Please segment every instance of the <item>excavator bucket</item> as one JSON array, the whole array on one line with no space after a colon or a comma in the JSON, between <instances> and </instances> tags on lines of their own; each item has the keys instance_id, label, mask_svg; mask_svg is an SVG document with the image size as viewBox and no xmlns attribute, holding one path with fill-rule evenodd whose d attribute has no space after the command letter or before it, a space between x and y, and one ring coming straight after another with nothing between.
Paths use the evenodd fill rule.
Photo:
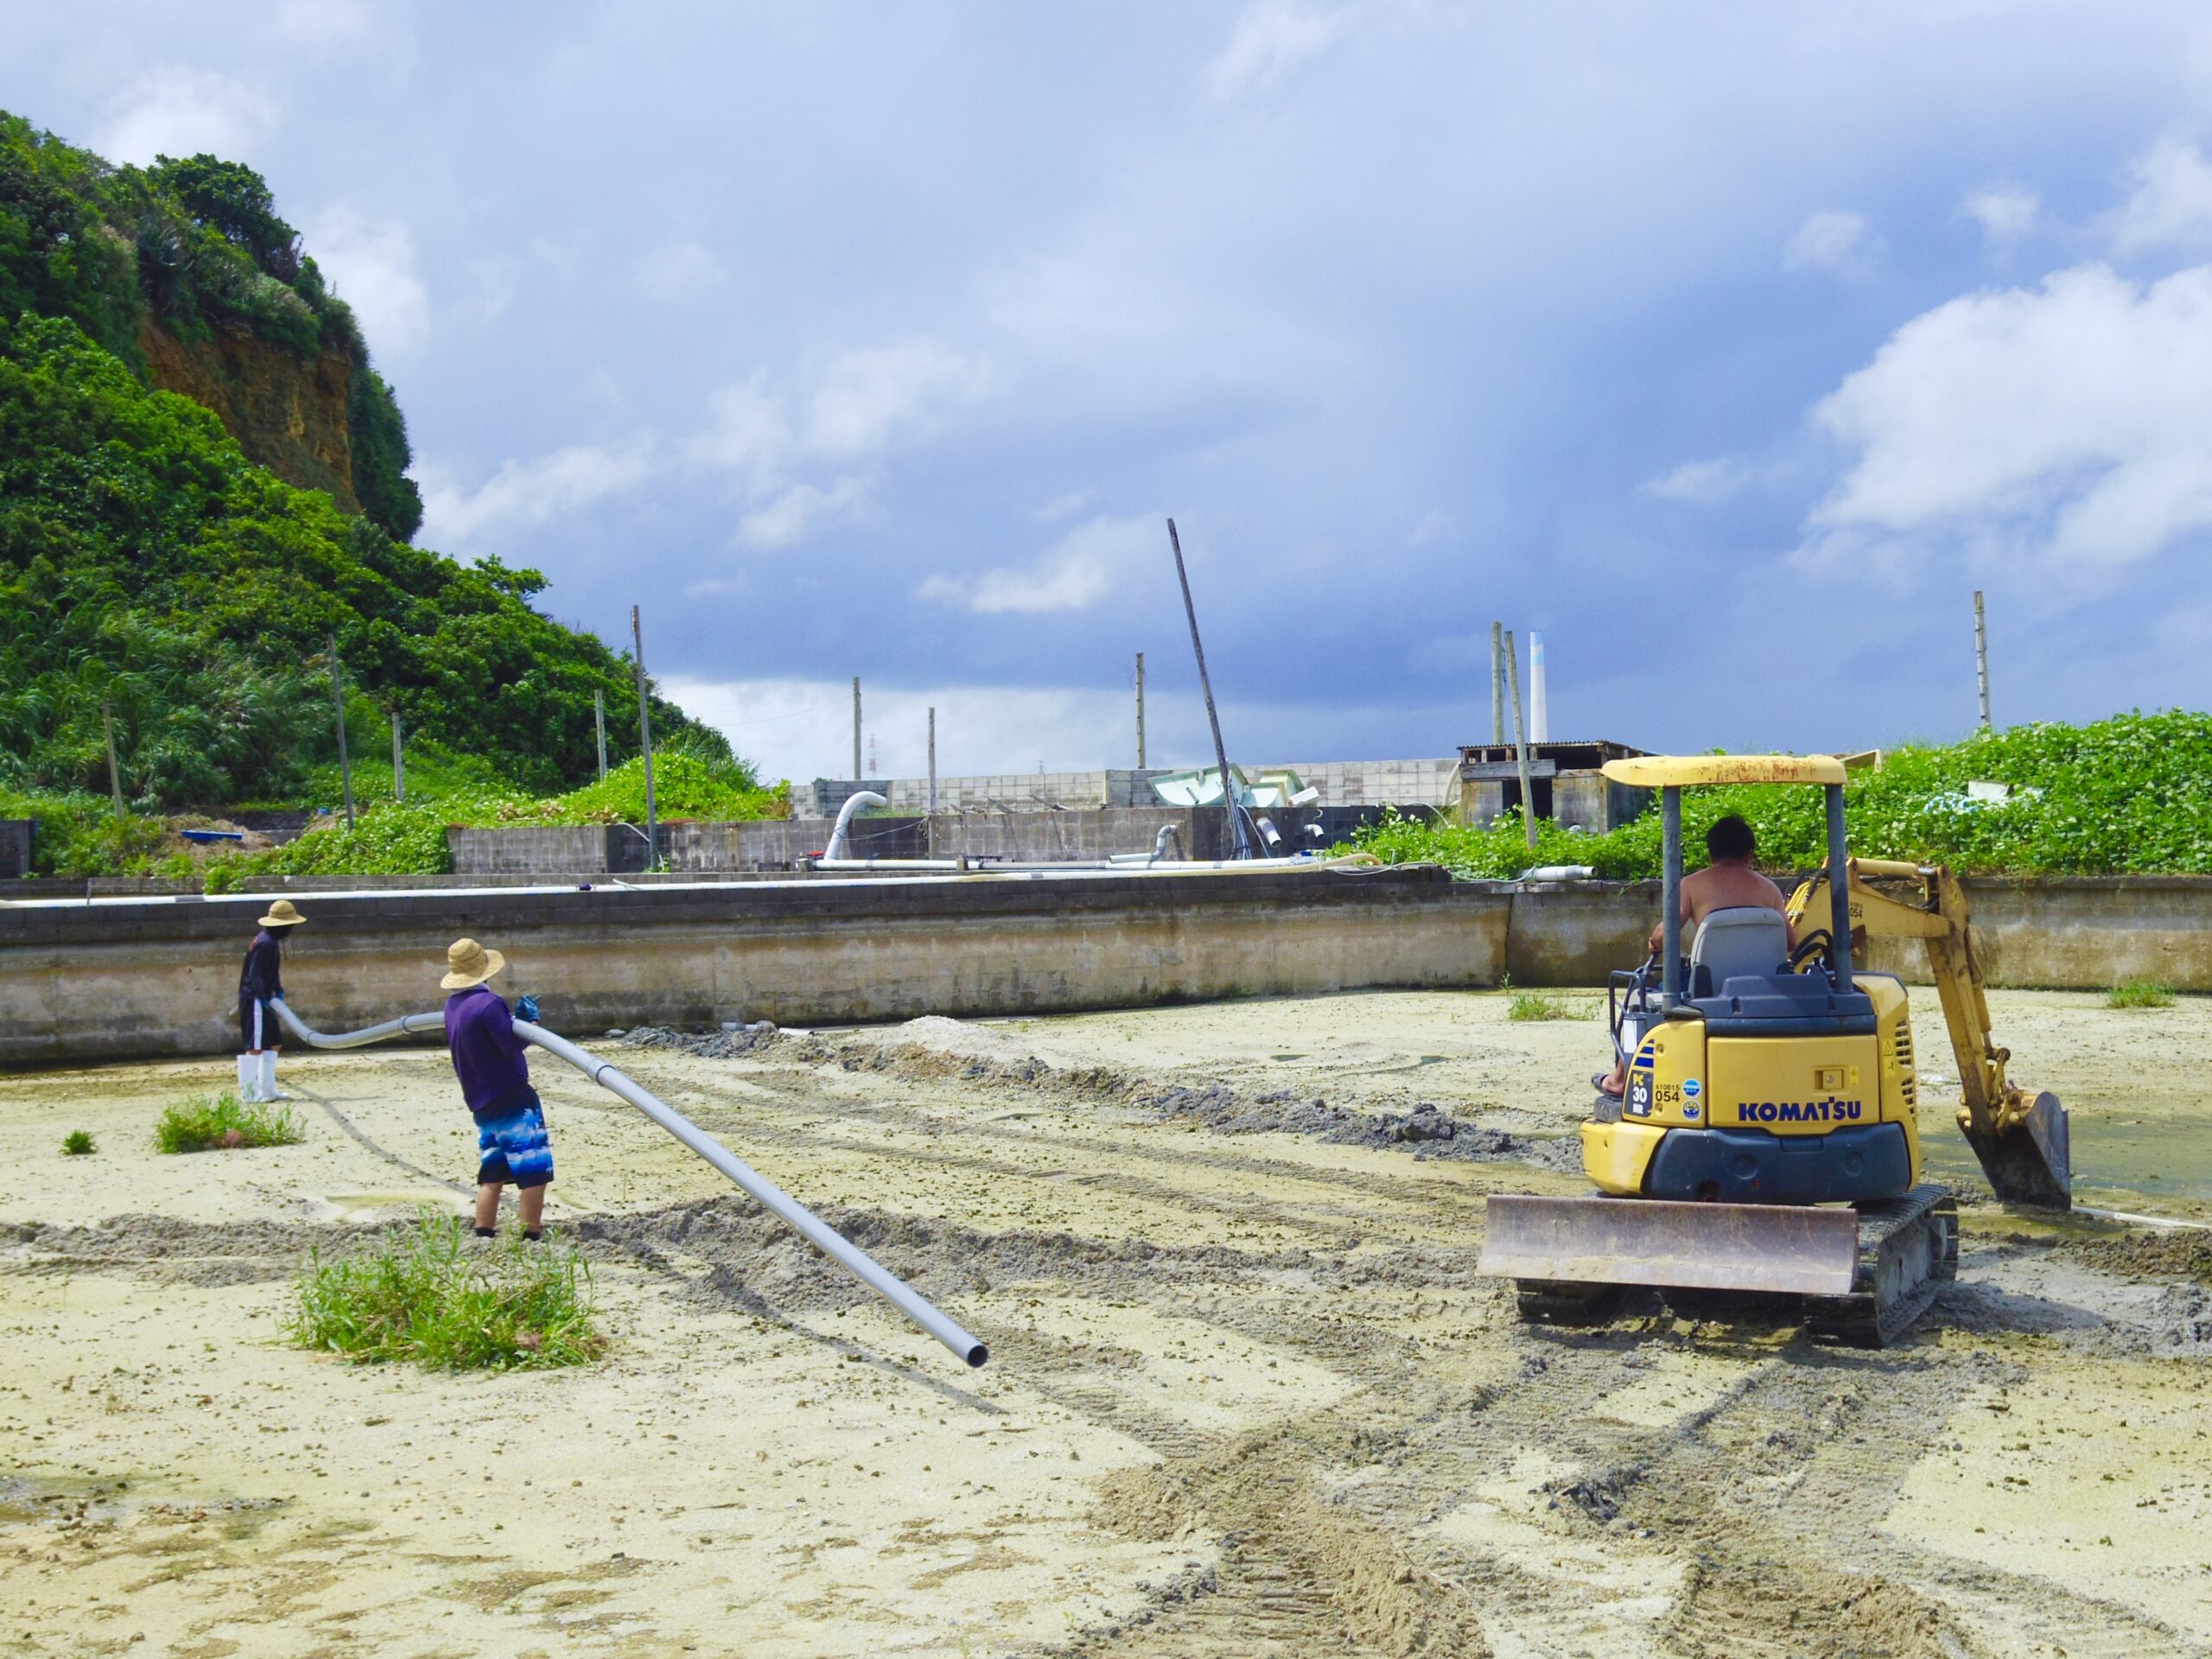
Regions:
<instances>
[{"instance_id":1,"label":"excavator bucket","mask_svg":"<svg viewBox=\"0 0 2212 1659\"><path fill-rule=\"evenodd\" d=\"M2056 1096L2045 1090L2036 1095L2023 1117L2012 1125L1978 1133L1967 1113L1961 1113L1961 1126L1997 1197L2002 1202L2070 1210L2070 1133L2068 1116Z\"/></svg>"},{"instance_id":2,"label":"excavator bucket","mask_svg":"<svg viewBox=\"0 0 2212 1659\"><path fill-rule=\"evenodd\" d=\"M1843 1296L1853 1289L1859 1255L1859 1217L1849 1208L1695 1203L1597 1197L1560 1198L1496 1195L1487 1200L1485 1239L1478 1269L1483 1274L1525 1281Z\"/></svg>"}]
</instances>

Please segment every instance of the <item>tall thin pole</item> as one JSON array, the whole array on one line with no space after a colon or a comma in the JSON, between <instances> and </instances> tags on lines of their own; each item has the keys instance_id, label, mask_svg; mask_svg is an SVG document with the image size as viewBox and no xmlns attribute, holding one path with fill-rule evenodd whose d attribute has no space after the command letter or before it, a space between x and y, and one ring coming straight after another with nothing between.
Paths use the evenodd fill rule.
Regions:
<instances>
[{"instance_id":1,"label":"tall thin pole","mask_svg":"<svg viewBox=\"0 0 2212 1659\"><path fill-rule=\"evenodd\" d=\"M608 770L603 690L594 690L594 712L598 776L602 781L606 777Z\"/></svg>"},{"instance_id":2,"label":"tall thin pole","mask_svg":"<svg viewBox=\"0 0 2212 1659\"><path fill-rule=\"evenodd\" d=\"M1986 728L1991 727L1992 721L1987 659L1984 596L1981 589L1974 592L1974 629L1980 725Z\"/></svg>"},{"instance_id":3,"label":"tall thin pole","mask_svg":"<svg viewBox=\"0 0 2212 1659\"><path fill-rule=\"evenodd\" d=\"M1145 681L1144 652L1135 652L1135 678L1136 766L1140 771L1147 768L1145 721Z\"/></svg>"},{"instance_id":4,"label":"tall thin pole","mask_svg":"<svg viewBox=\"0 0 2212 1659\"><path fill-rule=\"evenodd\" d=\"M1491 655L1492 723L1492 745L1503 745L1505 740L1504 683L1501 623L1494 620L1491 631Z\"/></svg>"},{"instance_id":5,"label":"tall thin pole","mask_svg":"<svg viewBox=\"0 0 2212 1659\"><path fill-rule=\"evenodd\" d=\"M395 710L391 715L395 802L404 803L405 789L402 716Z\"/></svg>"},{"instance_id":6,"label":"tall thin pole","mask_svg":"<svg viewBox=\"0 0 2212 1659\"><path fill-rule=\"evenodd\" d=\"M1205 663L1187 574L1174 521L1171 518L1166 521L1173 552L1186 612L1204 700L1216 753L1232 845L1232 856L1239 860L1252 857L1252 850L1230 768Z\"/></svg>"},{"instance_id":7,"label":"tall thin pole","mask_svg":"<svg viewBox=\"0 0 2212 1659\"><path fill-rule=\"evenodd\" d=\"M853 680L853 760L852 776L857 785L865 779L862 766L862 721L861 679L856 675Z\"/></svg>"},{"instance_id":8,"label":"tall thin pole","mask_svg":"<svg viewBox=\"0 0 2212 1659\"><path fill-rule=\"evenodd\" d=\"M329 636L328 645L335 720L345 810L349 830L355 827L355 814L343 705L340 666L334 634Z\"/></svg>"},{"instance_id":9,"label":"tall thin pole","mask_svg":"<svg viewBox=\"0 0 2212 1659\"><path fill-rule=\"evenodd\" d=\"M936 813L938 804L937 775L937 756L935 709L933 706L928 709L927 723L927 748L928 778L927 810L931 814Z\"/></svg>"},{"instance_id":10,"label":"tall thin pole","mask_svg":"<svg viewBox=\"0 0 2212 1659\"><path fill-rule=\"evenodd\" d=\"M657 806L655 798L647 679L643 658L640 609L633 604L632 615L634 665L637 685L647 823L646 832L648 843L647 867L649 870L658 865Z\"/></svg>"},{"instance_id":11,"label":"tall thin pole","mask_svg":"<svg viewBox=\"0 0 2212 1659\"><path fill-rule=\"evenodd\" d=\"M1537 745L1549 741L1548 703L1547 666L1542 635L1533 631L1529 637L1529 738Z\"/></svg>"},{"instance_id":12,"label":"tall thin pole","mask_svg":"<svg viewBox=\"0 0 2212 1659\"><path fill-rule=\"evenodd\" d=\"M1530 759L1522 700L1517 649L1511 630L1504 632L1503 645L1510 680L1516 736L1516 754L1520 785L1526 846L1533 850L1538 843Z\"/></svg>"},{"instance_id":13,"label":"tall thin pole","mask_svg":"<svg viewBox=\"0 0 2212 1659\"><path fill-rule=\"evenodd\" d=\"M114 814L119 819L128 816L119 779L119 768L110 705L103 702L102 711L107 765L110 778Z\"/></svg>"}]
</instances>

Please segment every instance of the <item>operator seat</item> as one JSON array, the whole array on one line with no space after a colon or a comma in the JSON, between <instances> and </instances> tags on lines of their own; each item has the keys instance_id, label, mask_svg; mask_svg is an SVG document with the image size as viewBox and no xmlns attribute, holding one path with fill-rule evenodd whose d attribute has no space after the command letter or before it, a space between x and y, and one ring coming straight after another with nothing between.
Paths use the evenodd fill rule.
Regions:
<instances>
[{"instance_id":1,"label":"operator seat","mask_svg":"<svg viewBox=\"0 0 2212 1659\"><path fill-rule=\"evenodd\" d=\"M1730 906L1713 911L1700 924L1690 950L1692 997L1710 997L1719 993L1732 976L1755 976L1765 978L1789 972L1789 950L1786 921L1780 912L1764 906Z\"/></svg>"}]
</instances>

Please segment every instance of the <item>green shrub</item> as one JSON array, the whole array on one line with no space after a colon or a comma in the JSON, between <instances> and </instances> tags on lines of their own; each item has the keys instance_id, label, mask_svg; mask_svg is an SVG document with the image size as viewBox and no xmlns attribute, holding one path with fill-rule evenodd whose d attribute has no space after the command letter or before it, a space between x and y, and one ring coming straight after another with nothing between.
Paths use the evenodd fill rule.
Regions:
<instances>
[{"instance_id":1,"label":"green shrub","mask_svg":"<svg viewBox=\"0 0 2212 1659\"><path fill-rule=\"evenodd\" d=\"M93 1136L87 1131L81 1128L71 1131L63 1140L62 1151L66 1155L77 1156L90 1155L97 1150Z\"/></svg>"},{"instance_id":2,"label":"green shrub","mask_svg":"<svg viewBox=\"0 0 2212 1659\"><path fill-rule=\"evenodd\" d=\"M2106 995L2106 1007L2114 1009L2157 1009L2172 1007L2176 997L2169 988L2148 981L2137 980L2125 982L2112 988Z\"/></svg>"},{"instance_id":3,"label":"green shrub","mask_svg":"<svg viewBox=\"0 0 2212 1659\"><path fill-rule=\"evenodd\" d=\"M1950 745L1909 745L1889 753L1879 770L1853 773L1847 791L1852 849L1864 855L1949 864L1962 870L2030 874L2212 873L2212 713L2171 711L2124 714L2080 727L2042 722L1974 734ZM1571 836L1548 821L1540 821L1537 847L1527 848L1517 813L1484 829L1389 817L1357 836L1347 850L1369 850L1388 862L1440 862L1463 877L1509 878L1534 865L1584 864L1605 878L1654 878L1661 873L1661 824L1655 810L1605 836ZM1744 785L1685 790L1682 799L1687 862L1702 865L1704 831L1726 813L1744 816L1758 836L1760 866L1770 870L1808 870L1825 862L1822 791L1807 786ZM2010 784L2013 795L1999 804L1970 800L1965 786L1974 780Z\"/></svg>"},{"instance_id":4,"label":"green shrub","mask_svg":"<svg viewBox=\"0 0 2212 1659\"><path fill-rule=\"evenodd\" d=\"M589 1270L576 1252L550 1241L533 1246L512 1233L505 1244L481 1249L458 1219L425 1216L411 1231L385 1240L367 1253L325 1263L318 1254L297 1280L287 1335L301 1347L339 1353L362 1363L406 1360L431 1370L537 1369L585 1363L604 1354L607 1342L596 1328Z\"/></svg>"},{"instance_id":5,"label":"green shrub","mask_svg":"<svg viewBox=\"0 0 2212 1659\"><path fill-rule=\"evenodd\" d=\"M160 1153L181 1154L296 1144L305 1139L299 1120L288 1106L241 1102L233 1092L226 1091L218 1095L198 1097L168 1106L156 1128L156 1142Z\"/></svg>"}]
</instances>

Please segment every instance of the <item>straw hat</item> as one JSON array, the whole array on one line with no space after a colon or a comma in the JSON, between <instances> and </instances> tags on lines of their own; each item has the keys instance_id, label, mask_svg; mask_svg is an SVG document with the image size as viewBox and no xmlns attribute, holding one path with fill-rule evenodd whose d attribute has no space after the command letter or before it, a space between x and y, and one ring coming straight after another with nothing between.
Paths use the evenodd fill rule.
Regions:
<instances>
[{"instance_id":1,"label":"straw hat","mask_svg":"<svg viewBox=\"0 0 2212 1659\"><path fill-rule=\"evenodd\" d=\"M462 938L454 943L448 950L448 971L440 981L442 989L461 990L484 982L504 969L506 962L503 954L496 950L488 950L472 938Z\"/></svg>"},{"instance_id":2,"label":"straw hat","mask_svg":"<svg viewBox=\"0 0 2212 1659\"><path fill-rule=\"evenodd\" d=\"M283 928L300 925L307 919L297 910L290 900L281 898L273 903L268 912L258 918L258 925L266 927Z\"/></svg>"}]
</instances>

